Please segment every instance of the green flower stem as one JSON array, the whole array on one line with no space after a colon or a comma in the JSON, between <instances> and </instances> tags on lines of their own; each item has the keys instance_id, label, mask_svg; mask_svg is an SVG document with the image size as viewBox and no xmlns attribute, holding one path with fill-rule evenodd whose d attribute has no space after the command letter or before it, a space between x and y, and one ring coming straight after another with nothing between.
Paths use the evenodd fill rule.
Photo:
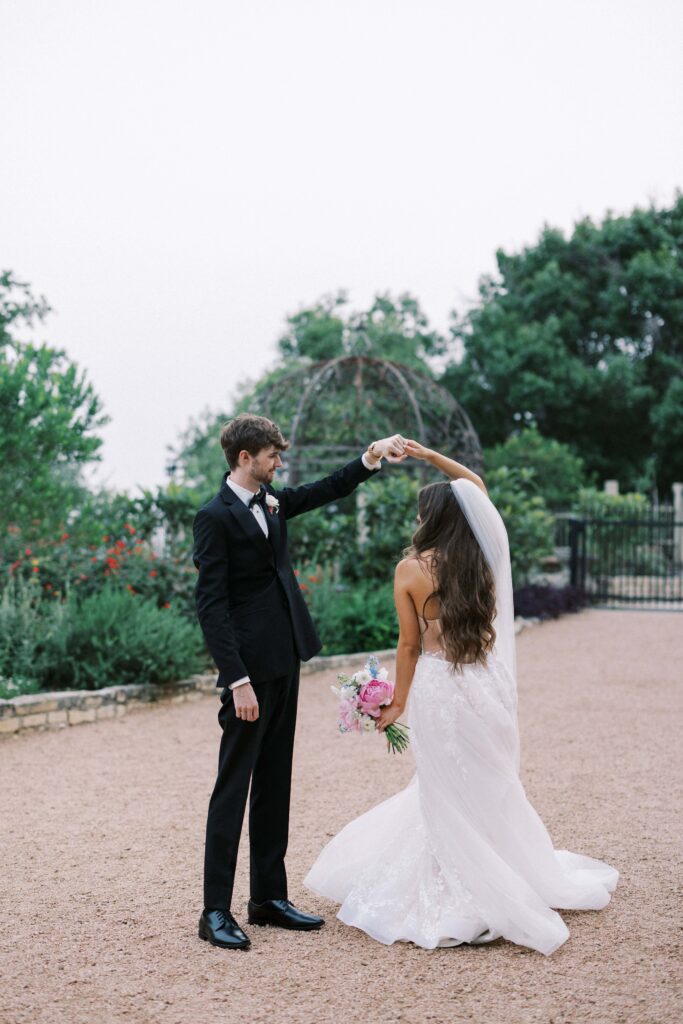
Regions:
<instances>
[{"instance_id":1,"label":"green flower stem","mask_svg":"<svg viewBox=\"0 0 683 1024\"><path fill-rule=\"evenodd\" d=\"M400 723L394 723L387 727L385 731L388 747L393 753L401 753L409 746L408 729L410 727L405 726Z\"/></svg>"}]
</instances>

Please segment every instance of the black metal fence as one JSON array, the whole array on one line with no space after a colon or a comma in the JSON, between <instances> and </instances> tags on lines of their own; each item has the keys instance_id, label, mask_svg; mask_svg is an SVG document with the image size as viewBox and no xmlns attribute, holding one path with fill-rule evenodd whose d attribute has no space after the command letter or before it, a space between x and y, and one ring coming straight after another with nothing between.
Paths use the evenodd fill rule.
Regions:
<instances>
[{"instance_id":1,"label":"black metal fence","mask_svg":"<svg viewBox=\"0 0 683 1024\"><path fill-rule=\"evenodd\" d=\"M665 507L636 516L612 518L565 518L558 531L569 550L570 582L581 590L592 603L616 606L669 607L683 608L683 522L676 521L672 509Z\"/></svg>"}]
</instances>

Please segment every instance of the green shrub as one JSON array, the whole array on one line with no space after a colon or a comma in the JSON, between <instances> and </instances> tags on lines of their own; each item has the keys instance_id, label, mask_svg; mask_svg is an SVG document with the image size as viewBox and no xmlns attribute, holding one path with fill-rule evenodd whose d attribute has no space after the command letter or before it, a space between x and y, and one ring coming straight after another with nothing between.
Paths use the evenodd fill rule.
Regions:
<instances>
[{"instance_id":1,"label":"green shrub","mask_svg":"<svg viewBox=\"0 0 683 1024\"><path fill-rule=\"evenodd\" d=\"M612 575L615 571L615 552L619 552L619 572L624 574L653 576L666 575L671 571L671 554L673 549L674 519L667 523L661 514L656 518L657 526L651 524L652 509L647 495L637 492L612 495L595 489L582 488L573 508L577 517L600 521L599 528L591 528L588 563L590 573L594 575Z\"/></svg>"},{"instance_id":2,"label":"green shrub","mask_svg":"<svg viewBox=\"0 0 683 1024\"><path fill-rule=\"evenodd\" d=\"M19 677L7 678L0 676L0 700L8 700L18 696L34 694L40 691L39 683L35 680Z\"/></svg>"},{"instance_id":3,"label":"green shrub","mask_svg":"<svg viewBox=\"0 0 683 1024\"><path fill-rule=\"evenodd\" d=\"M13 581L6 589L0 602L0 676L4 691L13 696L19 692L33 692L37 689L91 689L127 683L165 683L186 677L204 667L207 660L199 628L173 608L159 608L154 600L130 594L109 584L98 593L84 598L72 593L65 601L41 601L36 597L41 585Z\"/></svg>"},{"instance_id":4,"label":"green shrub","mask_svg":"<svg viewBox=\"0 0 683 1024\"><path fill-rule=\"evenodd\" d=\"M290 520L287 527L289 551L292 564L302 566L307 565L314 566L336 563L340 566L348 559L350 552L356 554L356 493Z\"/></svg>"},{"instance_id":5,"label":"green shrub","mask_svg":"<svg viewBox=\"0 0 683 1024\"><path fill-rule=\"evenodd\" d=\"M393 578L386 583L360 582L349 584L335 584L330 573L325 573L318 577L309 578L309 582L303 584L306 599L323 644L322 654L327 655L388 648L395 647L398 639L398 627L393 598Z\"/></svg>"},{"instance_id":6,"label":"green shrub","mask_svg":"<svg viewBox=\"0 0 683 1024\"><path fill-rule=\"evenodd\" d=\"M581 488L573 504L572 510L580 517L607 519L624 519L637 518L648 513L650 509L650 503L646 495L636 492L617 494L609 494L603 491L592 488Z\"/></svg>"},{"instance_id":7,"label":"green shrub","mask_svg":"<svg viewBox=\"0 0 683 1024\"><path fill-rule=\"evenodd\" d=\"M360 547L354 561L352 578L363 580L393 581L394 568L403 556L403 551L410 543L417 526L418 493L422 485L419 479L404 473L391 476L387 473L386 481L372 480L362 486L365 504L362 516L367 532L367 539ZM434 475L429 481L445 478Z\"/></svg>"},{"instance_id":8,"label":"green shrub","mask_svg":"<svg viewBox=\"0 0 683 1024\"><path fill-rule=\"evenodd\" d=\"M138 683L165 683L185 677L199 670L206 662L201 635L197 626L189 622L173 608L159 608L154 600L134 595L108 585L98 593L79 601L73 596L64 605L65 621L61 630L51 632L46 639L42 678L43 688L64 688L93 689L115 684Z\"/></svg>"},{"instance_id":9,"label":"green shrub","mask_svg":"<svg viewBox=\"0 0 683 1024\"><path fill-rule=\"evenodd\" d=\"M380 582L393 578L393 569L408 544L415 527L419 481L405 472L383 470L377 477L366 482L350 496L294 519L288 525L289 548L293 563L300 565L330 565L335 562L344 581L351 582L374 580Z\"/></svg>"},{"instance_id":10,"label":"green shrub","mask_svg":"<svg viewBox=\"0 0 683 1024\"><path fill-rule=\"evenodd\" d=\"M508 533L514 586L519 587L526 583L533 572L538 566L541 559L553 553L555 524L553 516L547 510L544 499L534 492L533 475L529 470L502 467L487 474L486 482L490 497L500 513Z\"/></svg>"},{"instance_id":11,"label":"green shrub","mask_svg":"<svg viewBox=\"0 0 683 1024\"><path fill-rule=\"evenodd\" d=\"M531 486L536 493L543 497L548 508L557 511L569 508L586 482L584 460L573 452L570 446L542 435L536 427L528 427L509 437L505 442L484 450L486 473L505 467L509 469L531 469L534 474Z\"/></svg>"},{"instance_id":12,"label":"green shrub","mask_svg":"<svg viewBox=\"0 0 683 1024\"><path fill-rule=\"evenodd\" d=\"M37 586L16 579L5 589L0 600L0 699L5 699L22 694L36 692L40 687L40 659L48 621L55 616L55 609L51 607L41 608L37 598Z\"/></svg>"}]
</instances>

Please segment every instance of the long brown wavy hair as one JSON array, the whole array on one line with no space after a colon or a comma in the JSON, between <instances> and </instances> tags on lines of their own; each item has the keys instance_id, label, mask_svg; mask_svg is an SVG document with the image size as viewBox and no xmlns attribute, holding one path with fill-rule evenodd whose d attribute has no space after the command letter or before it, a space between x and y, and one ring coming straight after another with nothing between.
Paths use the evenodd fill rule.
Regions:
<instances>
[{"instance_id":1,"label":"long brown wavy hair","mask_svg":"<svg viewBox=\"0 0 683 1024\"><path fill-rule=\"evenodd\" d=\"M448 482L437 482L423 486L418 495L418 508L420 523L412 538L412 545L403 553L427 563L438 585L425 601L421 613L424 617L425 606L432 597L439 600L441 611L442 643L447 658L457 669L463 661L486 663L486 657L493 647L497 633L492 624L495 612L495 588L493 574ZM433 553L426 560L424 554L428 551Z\"/></svg>"}]
</instances>

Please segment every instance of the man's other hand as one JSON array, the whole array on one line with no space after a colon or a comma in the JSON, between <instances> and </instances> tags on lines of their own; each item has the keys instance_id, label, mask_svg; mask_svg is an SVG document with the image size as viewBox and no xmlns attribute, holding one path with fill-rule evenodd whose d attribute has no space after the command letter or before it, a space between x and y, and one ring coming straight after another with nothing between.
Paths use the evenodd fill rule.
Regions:
<instances>
[{"instance_id":1,"label":"man's other hand","mask_svg":"<svg viewBox=\"0 0 683 1024\"><path fill-rule=\"evenodd\" d=\"M235 709L236 717L249 722L255 722L259 716L259 709L257 697L251 683L244 683L232 691Z\"/></svg>"}]
</instances>

